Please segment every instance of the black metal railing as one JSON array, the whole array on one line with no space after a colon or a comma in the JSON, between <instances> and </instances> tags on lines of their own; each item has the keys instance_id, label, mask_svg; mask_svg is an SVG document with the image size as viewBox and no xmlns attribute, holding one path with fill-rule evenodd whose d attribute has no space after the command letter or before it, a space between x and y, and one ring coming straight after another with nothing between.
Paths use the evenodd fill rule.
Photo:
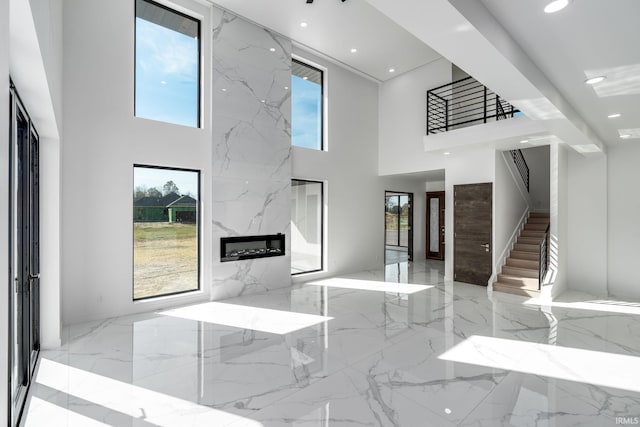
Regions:
<instances>
[{"instance_id":1,"label":"black metal railing","mask_svg":"<svg viewBox=\"0 0 640 427\"><path fill-rule=\"evenodd\" d=\"M510 150L511 155L517 169L521 176L527 190L528 192L530 187L529 183L530 179L530 173L529 168L521 150L519 149L517 150Z\"/></svg>"},{"instance_id":2,"label":"black metal railing","mask_svg":"<svg viewBox=\"0 0 640 427\"><path fill-rule=\"evenodd\" d=\"M426 97L427 106L426 135L435 134L480 123L511 118L519 111L510 104L476 80L471 77L463 79L429 90Z\"/></svg>"},{"instance_id":3,"label":"black metal railing","mask_svg":"<svg viewBox=\"0 0 640 427\"><path fill-rule=\"evenodd\" d=\"M544 237L540 244L539 257L539 290L542 289L543 282L548 268L548 250L549 232L550 226L548 225L545 231Z\"/></svg>"}]
</instances>

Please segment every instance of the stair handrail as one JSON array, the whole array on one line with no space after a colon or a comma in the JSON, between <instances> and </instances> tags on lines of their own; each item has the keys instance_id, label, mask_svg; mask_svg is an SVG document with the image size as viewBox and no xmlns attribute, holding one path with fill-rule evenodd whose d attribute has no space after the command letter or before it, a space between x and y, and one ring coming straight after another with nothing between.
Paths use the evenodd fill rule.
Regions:
<instances>
[{"instance_id":1,"label":"stair handrail","mask_svg":"<svg viewBox=\"0 0 640 427\"><path fill-rule=\"evenodd\" d=\"M538 289L541 291L543 283L548 267L548 245L550 225L547 225L544 236L540 244L539 251L539 284Z\"/></svg>"},{"instance_id":2,"label":"stair handrail","mask_svg":"<svg viewBox=\"0 0 640 427\"><path fill-rule=\"evenodd\" d=\"M530 171L521 149L516 150L510 150L510 154L519 173L528 192L530 191Z\"/></svg>"}]
</instances>

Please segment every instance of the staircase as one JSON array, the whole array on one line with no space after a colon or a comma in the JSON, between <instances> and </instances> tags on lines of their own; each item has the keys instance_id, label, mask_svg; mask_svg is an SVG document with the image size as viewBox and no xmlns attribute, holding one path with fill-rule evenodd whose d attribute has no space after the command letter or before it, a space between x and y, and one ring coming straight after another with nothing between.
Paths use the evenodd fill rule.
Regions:
<instances>
[{"instance_id":1,"label":"staircase","mask_svg":"<svg viewBox=\"0 0 640 427\"><path fill-rule=\"evenodd\" d=\"M528 220L520 234L514 247L501 271L493 285L493 290L525 296L536 297L540 296L540 285L539 281L540 267L540 254L541 244L545 239L547 229L549 225L549 213L538 213L532 212L529 216Z\"/></svg>"}]
</instances>

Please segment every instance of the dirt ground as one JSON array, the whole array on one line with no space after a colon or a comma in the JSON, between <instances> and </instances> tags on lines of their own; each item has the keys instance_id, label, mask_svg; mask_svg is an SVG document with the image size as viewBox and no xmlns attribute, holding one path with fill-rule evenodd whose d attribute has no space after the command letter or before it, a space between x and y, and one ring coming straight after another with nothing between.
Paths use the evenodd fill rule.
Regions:
<instances>
[{"instance_id":1,"label":"dirt ground","mask_svg":"<svg viewBox=\"0 0 640 427\"><path fill-rule=\"evenodd\" d=\"M134 299L198 289L198 257L197 226L193 224L172 224L166 223L134 223Z\"/></svg>"}]
</instances>

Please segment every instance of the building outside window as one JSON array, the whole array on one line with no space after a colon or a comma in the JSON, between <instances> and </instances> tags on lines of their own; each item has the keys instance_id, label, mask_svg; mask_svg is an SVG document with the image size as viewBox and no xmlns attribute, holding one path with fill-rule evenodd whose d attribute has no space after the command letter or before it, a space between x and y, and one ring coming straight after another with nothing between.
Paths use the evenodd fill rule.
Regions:
<instances>
[{"instance_id":1,"label":"building outside window","mask_svg":"<svg viewBox=\"0 0 640 427\"><path fill-rule=\"evenodd\" d=\"M133 284L133 299L136 300L197 290L200 288L199 279L199 233L199 171L139 165L134 165L133 212L133 255L134 259Z\"/></svg>"}]
</instances>

